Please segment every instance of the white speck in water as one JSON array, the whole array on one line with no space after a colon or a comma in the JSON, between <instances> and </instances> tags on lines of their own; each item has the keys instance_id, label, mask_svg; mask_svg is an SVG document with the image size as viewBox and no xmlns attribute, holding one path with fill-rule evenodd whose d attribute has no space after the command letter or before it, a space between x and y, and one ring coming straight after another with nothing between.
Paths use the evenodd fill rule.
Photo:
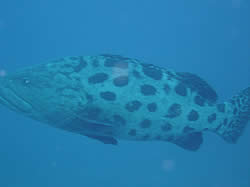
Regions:
<instances>
[{"instance_id":1,"label":"white speck in water","mask_svg":"<svg viewBox=\"0 0 250 187\"><path fill-rule=\"evenodd\" d=\"M169 172L175 169L176 165L175 161L173 160L164 160L162 164L162 168L166 171Z\"/></svg>"},{"instance_id":2,"label":"white speck in water","mask_svg":"<svg viewBox=\"0 0 250 187\"><path fill-rule=\"evenodd\" d=\"M0 77L3 77L7 75L5 74L7 74L5 70L1 69L0 70Z\"/></svg>"}]
</instances>

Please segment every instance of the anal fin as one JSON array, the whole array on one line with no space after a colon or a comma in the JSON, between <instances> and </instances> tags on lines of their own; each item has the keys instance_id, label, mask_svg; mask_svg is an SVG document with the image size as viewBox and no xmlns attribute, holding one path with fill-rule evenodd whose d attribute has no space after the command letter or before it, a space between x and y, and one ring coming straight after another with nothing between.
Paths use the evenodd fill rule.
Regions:
<instances>
[{"instance_id":1,"label":"anal fin","mask_svg":"<svg viewBox=\"0 0 250 187\"><path fill-rule=\"evenodd\" d=\"M183 148L184 149L192 151L197 151L200 147L203 142L203 137L201 132L195 132L184 136L182 136L172 141L170 141L177 145Z\"/></svg>"},{"instance_id":2,"label":"anal fin","mask_svg":"<svg viewBox=\"0 0 250 187\"><path fill-rule=\"evenodd\" d=\"M90 138L95 139L102 142L102 143L107 144L117 145L118 143L118 141L112 137L103 136L89 135L84 135Z\"/></svg>"}]
</instances>

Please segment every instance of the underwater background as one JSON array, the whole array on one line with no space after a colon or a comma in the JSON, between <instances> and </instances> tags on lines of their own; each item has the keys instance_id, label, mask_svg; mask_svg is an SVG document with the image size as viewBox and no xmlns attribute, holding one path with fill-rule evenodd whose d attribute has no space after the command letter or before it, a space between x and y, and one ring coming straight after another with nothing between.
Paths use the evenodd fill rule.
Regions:
<instances>
[{"instance_id":1,"label":"underwater background","mask_svg":"<svg viewBox=\"0 0 250 187\"><path fill-rule=\"evenodd\" d=\"M94 55L106 53L117 54L138 59L144 62L178 71L195 73L212 85L219 95L219 102L226 101L243 89L250 86L250 2L246 0L193 0L189 1L183 0L170 1L166 0L129 0L125 1L109 0L104 1L96 0L52 0L21 0L0 0L0 77L27 66L31 66L54 58L75 55ZM106 145L79 135L56 129L24 117L0 106L0 187L130 187L250 187L250 127L246 128L245 132L236 145L230 145L213 133L204 133L204 142L200 150L195 152L186 151L173 144L165 142L140 142L120 141L118 146Z\"/></svg>"}]
</instances>

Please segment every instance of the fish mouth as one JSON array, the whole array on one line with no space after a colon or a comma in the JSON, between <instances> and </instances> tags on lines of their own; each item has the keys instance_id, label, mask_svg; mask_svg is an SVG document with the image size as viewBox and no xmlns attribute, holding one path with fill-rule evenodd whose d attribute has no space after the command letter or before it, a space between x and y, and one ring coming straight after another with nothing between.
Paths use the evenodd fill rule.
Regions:
<instances>
[{"instance_id":1,"label":"fish mouth","mask_svg":"<svg viewBox=\"0 0 250 187\"><path fill-rule=\"evenodd\" d=\"M12 110L19 112L26 113L31 113L32 109L32 106L21 97L17 95L15 91L9 87L3 84L3 83L1 80L0 87L0 104L1 104Z\"/></svg>"}]
</instances>

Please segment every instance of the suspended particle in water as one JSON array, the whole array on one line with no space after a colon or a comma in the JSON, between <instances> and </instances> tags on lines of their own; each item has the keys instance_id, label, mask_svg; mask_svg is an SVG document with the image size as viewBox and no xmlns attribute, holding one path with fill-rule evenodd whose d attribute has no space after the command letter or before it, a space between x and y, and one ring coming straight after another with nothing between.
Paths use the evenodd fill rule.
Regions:
<instances>
[{"instance_id":1,"label":"suspended particle in water","mask_svg":"<svg viewBox=\"0 0 250 187\"><path fill-rule=\"evenodd\" d=\"M162 168L166 171L169 172L175 169L176 165L175 161L173 160L164 160L162 164Z\"/></svg>"},{"instance_id":2,"label":"suspended particle in water","mask_svg":"<svg viewBox=\"0 0 250 187\"><path fill-rule=\"evenodd\" d=\"M0 77L3 77L7 75L5 74L7 74L5 70L1 69L0 70Z\"/></svg>"}]
</instances>

